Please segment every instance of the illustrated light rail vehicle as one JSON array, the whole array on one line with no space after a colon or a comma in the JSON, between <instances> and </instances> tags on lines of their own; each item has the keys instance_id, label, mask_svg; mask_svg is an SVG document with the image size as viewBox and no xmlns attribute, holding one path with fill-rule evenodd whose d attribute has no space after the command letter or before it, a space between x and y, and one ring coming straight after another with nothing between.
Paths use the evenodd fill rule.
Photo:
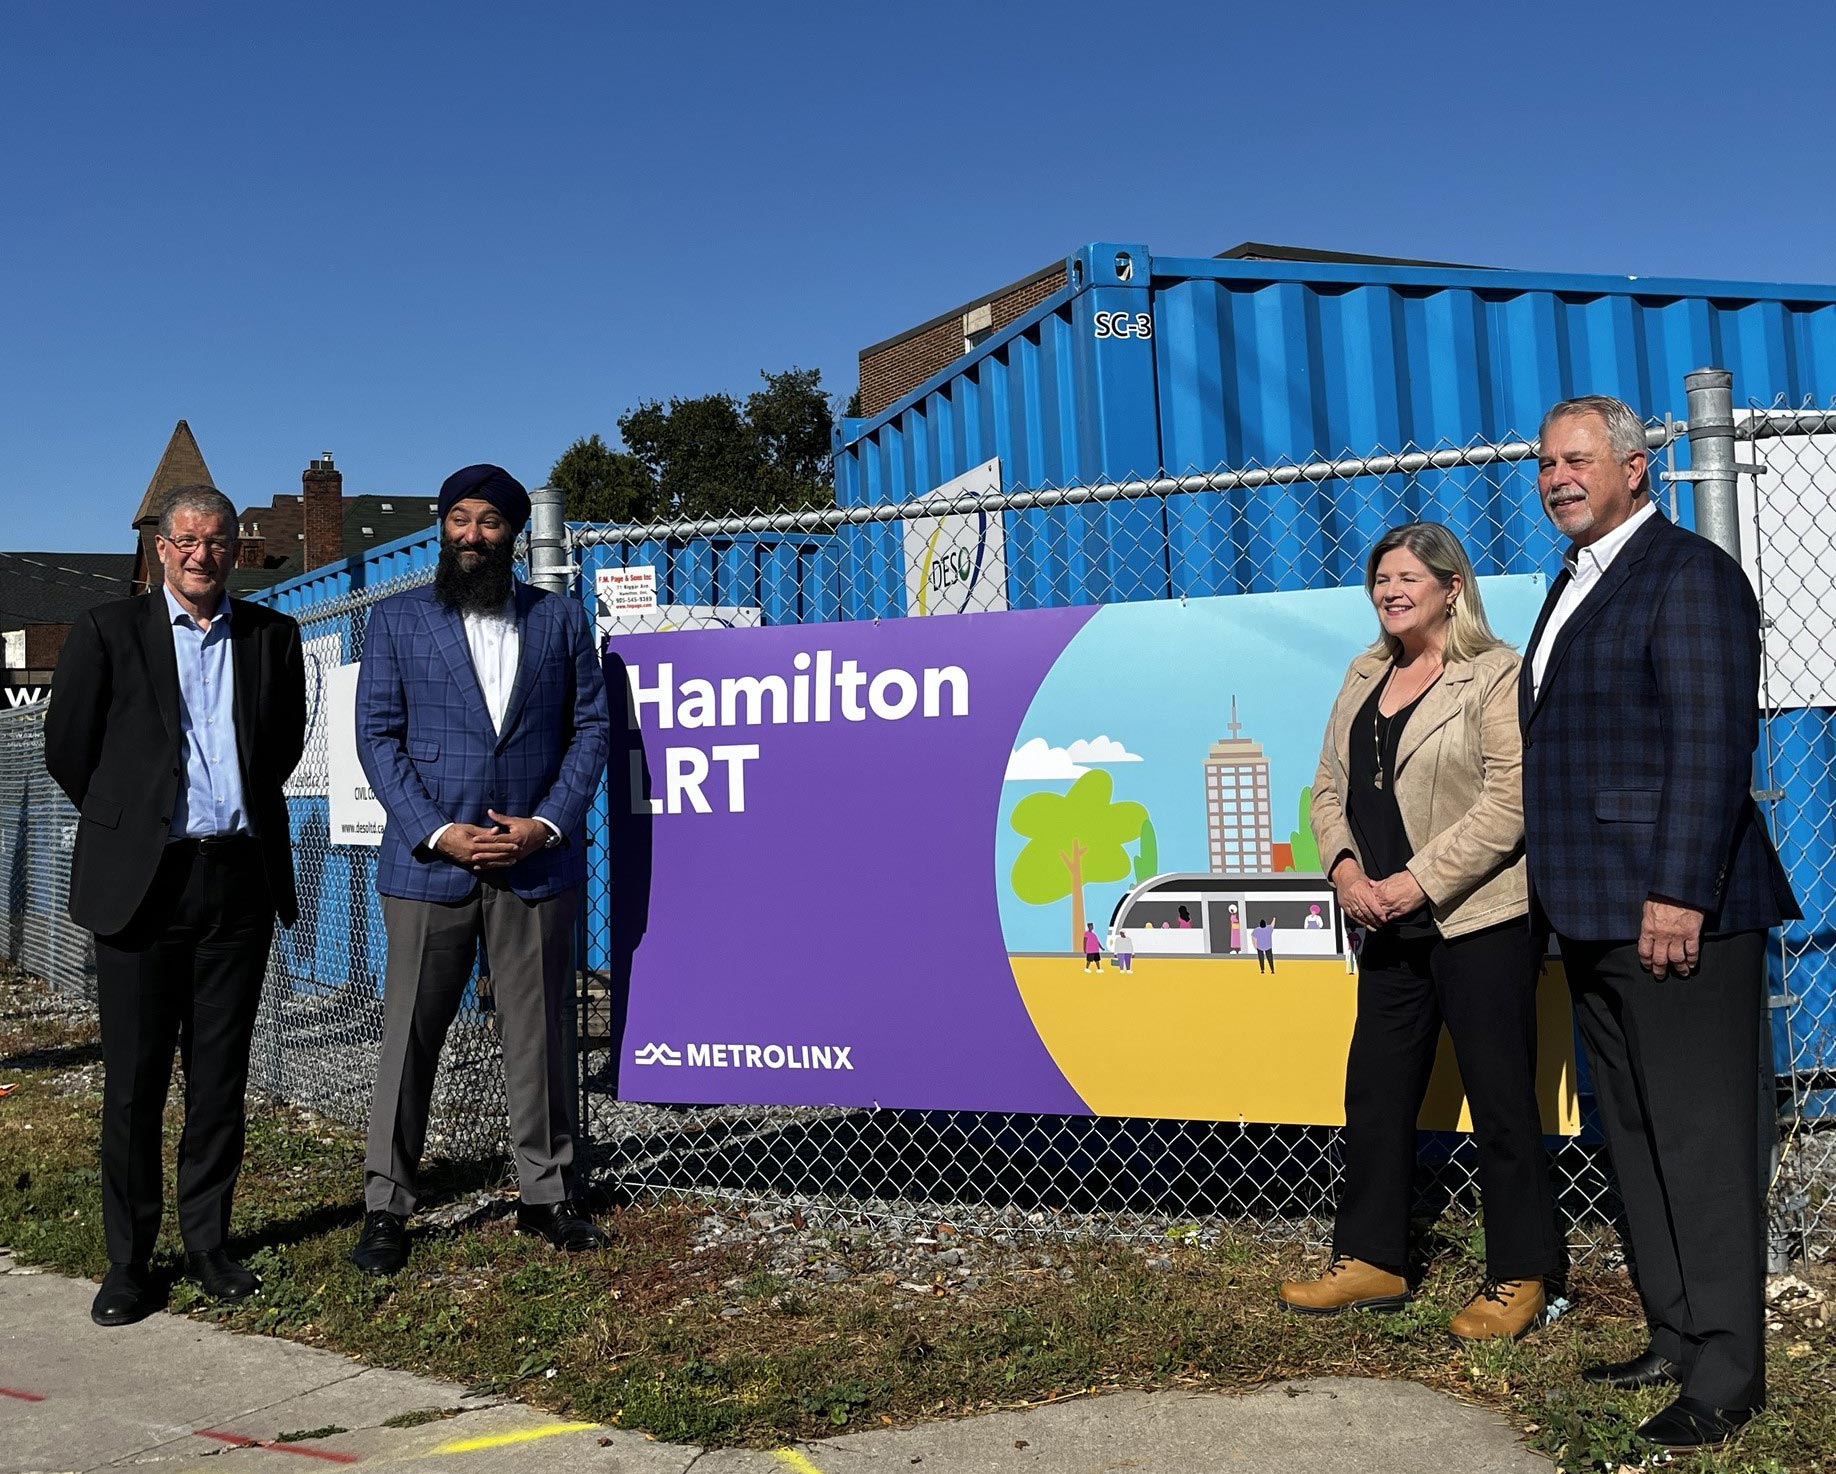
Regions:
<instances>
[{"instance_id":1,"label":"illustrated light rail vehicle","mask_svg":"<svg viewBox=\"0 0 1836 1474\"><path fill-rule=\"evenodd\" d=\"M1126 931L1138 955L1216 957L1256 955L1249 931L1259 920L1269 919L1274 925L1273 950L1278 957L1343 957L1347 947L1346 927L1332 885L1319 872L1284 872L1268 874L1169 873L1152 877L1128 891L1116 905L1109 926ZM1231 906L1236 906L1240 934L1237 949L1231 949ZM1189 925L1181 925L1180 908L1184 907Z\"/></svg>"}]
</instances>

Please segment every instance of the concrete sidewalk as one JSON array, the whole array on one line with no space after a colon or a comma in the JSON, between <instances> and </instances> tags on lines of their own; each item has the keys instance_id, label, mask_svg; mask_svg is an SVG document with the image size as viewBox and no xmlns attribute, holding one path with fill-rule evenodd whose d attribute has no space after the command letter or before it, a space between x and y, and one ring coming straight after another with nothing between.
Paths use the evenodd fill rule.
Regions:
<instances>
[{"instance_id":1,"label":"concrete sidewalk","mask_svg":"<svg viewBox=\"0 0 1836 1474\"><path fill-rule=\"evenodd\" d=\"M1548 1474L1548 1462L1526 1450L1503 1418L1410 1383L1336 1379L1284 1384L1248 1394L1123 1393L906 1429L871 1431L778 1450L704 1450L656 1442L630 1431L573 1423L511 1400L469 1397L457 1386L409 1374L368 1368L339 1355L272 1338L243 1336L173 1315L159 1314L134 1327L104 1331L87 1318L94 1285L14 1267L0 1255L0 1474L64 1474L117 1468L305 1473L315 1465L404 1466L428 1474L492 1474L537 1469L547 1474L771 1474L1080 1474L1292 1471L1357 1474ZM281 1442L284 1436L326 1428L348 1430Z\"/></svg>"}]
</instances>

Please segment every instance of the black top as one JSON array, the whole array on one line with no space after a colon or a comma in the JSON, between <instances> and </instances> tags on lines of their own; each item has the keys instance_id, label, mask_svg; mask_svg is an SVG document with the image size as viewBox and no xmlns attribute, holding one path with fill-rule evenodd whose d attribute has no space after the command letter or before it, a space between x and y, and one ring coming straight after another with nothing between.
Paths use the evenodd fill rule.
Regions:
<instances>
[{"instance_id":1,"label":"black top","mask_svg":"<svg viewBox=\"0 0 1836 1474\"><path fill-rule=\"evenodd\" d=\"M1364 872L1371 880L1381 880L1405 870L1414 853L1395 796L1396 755L1403 729L1434 683L1393 716L1383 716L1378 709L1387 683L1387 674L1354 718L1350 730L1347 817L1361 853ZM1396 936L1407 938L1435 935L1429 908L1425 905L1391 923L1389 929ZM1376 783L1380 763L1383 780L1381 787Z\"/></svg>"}]
</instances>

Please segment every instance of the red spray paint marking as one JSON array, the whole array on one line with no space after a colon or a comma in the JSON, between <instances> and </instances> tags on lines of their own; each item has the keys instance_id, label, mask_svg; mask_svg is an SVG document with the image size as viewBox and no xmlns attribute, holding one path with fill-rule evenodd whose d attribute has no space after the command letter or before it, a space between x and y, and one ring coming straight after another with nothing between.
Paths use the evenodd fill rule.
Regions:
<instances>
[{"instance_id":1,"label":"red spray paint marking","mask_svg":"<svg viewBox=\"0 0 1836 1474\"><path fill-rule=\"evenodd\" d=\"M40 1402L45 1400L44 1395L6 1387L0 1387L0 1395L27 1402Z\"/></svg>"},{"instance_id":2,"label":"red spray paint marking","mask_svg":"<svg viewBox=\"0 0 1836 1474\"><path fill-rule=\"evenodd\" d=\"M194 1430L196 1435L226 1443L239 1448L256 1447L272 1451L291 1453L337 1463L354 1463L360 1460L356 1454L321 1449L302 1444L258 1440L222 1430L200 1429Z\"/></svg>"}]
</instances>

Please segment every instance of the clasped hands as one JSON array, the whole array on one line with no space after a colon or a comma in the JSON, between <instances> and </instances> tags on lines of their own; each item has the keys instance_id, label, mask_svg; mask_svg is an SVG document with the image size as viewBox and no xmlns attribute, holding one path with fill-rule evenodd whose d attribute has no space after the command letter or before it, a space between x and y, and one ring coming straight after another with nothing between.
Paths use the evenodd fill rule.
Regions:
<instances>
[{"instance_id":1,"label":"clasped hands","mask_svg":"<svg viewBox=\"0 0 1836 1474\"><path fill-rule=\"evenodd\" d=\"M496 827L451 823L440 836L436 848L442 855L468 869L477 870L504 868L515 864L544 847L551 831L538 819L503 815L494 810L487 810Z\"/></svg>"},{"instance_id":2,"label":"clasped hands","mask_svg":"<svg viewBox=\"0 0 1836 1474\"><path fill-rule=\"evenodd\" d=\"M1427 902L1428 897L1416 878L1405 869L1381 880L1374 881L1365 875L1358 861L1348 856L1333 867L1331 878L1342 910L1355 921L1368 928L1379 927L1417 910Z\"/></svg>"}]
</instances>

